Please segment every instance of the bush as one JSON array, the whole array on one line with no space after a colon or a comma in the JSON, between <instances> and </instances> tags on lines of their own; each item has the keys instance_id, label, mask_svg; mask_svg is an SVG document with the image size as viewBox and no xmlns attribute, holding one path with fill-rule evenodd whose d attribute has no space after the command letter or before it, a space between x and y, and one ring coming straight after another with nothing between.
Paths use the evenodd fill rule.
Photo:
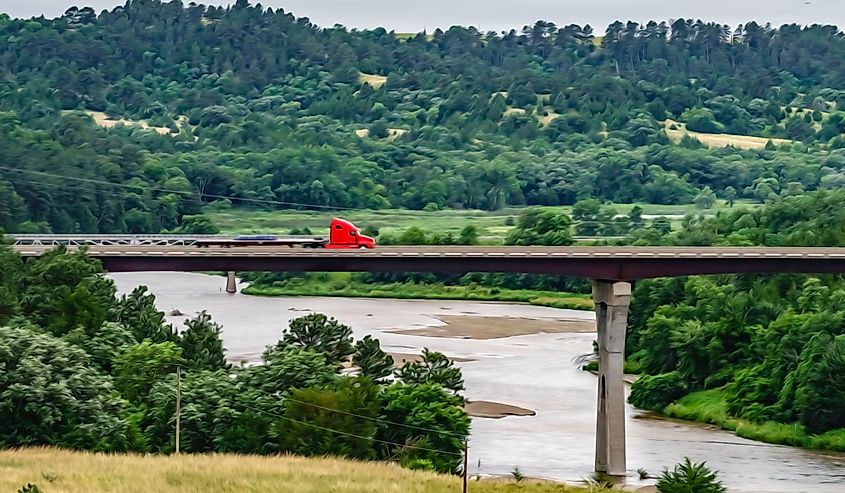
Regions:
<instances>
[{"instance_id":1,"label":"bush","mask_svg":"<svg viewBox=\"0 0 845 493\"><path fill-rule=\"evenodd\" d=\"M652 376L644 376L639 379L633 384L629 400L630 403L639 408L658 411L662 410L665 406L687 394L689 389L679 373L676 371Z\"/></svg>"},{"instance_id":2,"label":"bush","mask_svg":"<svg viewBox=\"0 0 845 493\"><path fill-rule=\"evenodd\" d=\"M399 458L400 464L419 466L429 462L436 471L446 473L456 472L461 464L464 442L469 434L470 419L463 408L464 402L461 397L450 394L440 386L435 384L412 384L396 383L384 389L381 395L381 400L384 404L380 416L389 425L378 430L376 437L379 442L379 454L382 459Z\"/></svg>"},{"instance_id":3,"label":"bush","mask_svg":"<svg viewBox=\"0 0 845 493\"><path fill-rule=\"evenodd\" d=\"M52 445L98 451L124 451L132 445L127 441L128 423L121 417L125 402L113 393L112 379L91 362L89 356L81 349L51 335L40 333L38 327L28 325L20 327L0 327L0 425L0 443L7 447L19 446Z\"/></svg>"},{"instance_id":4,"label":"bush","mask_svg":"<svg viewBox=\"0 0 845 493\"><path fill-rule=\"evenodd\" d=\"M665 470L661 475L656 485L658 492L663 493L721 493L726 491L717 477L716 472L711 471L706 465L706 462L698 463L692 463L688 457L685 457L683 462L675 466L672 471Z\"/></svg>"}]
</instances>

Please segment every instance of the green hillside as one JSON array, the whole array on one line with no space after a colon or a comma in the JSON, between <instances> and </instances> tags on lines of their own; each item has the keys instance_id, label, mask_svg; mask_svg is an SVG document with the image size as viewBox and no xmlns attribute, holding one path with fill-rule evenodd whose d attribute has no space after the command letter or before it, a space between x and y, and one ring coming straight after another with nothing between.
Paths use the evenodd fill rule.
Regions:
<instances>
[{"instance_id":1,"label":"green hillside","mask_svg":"<svg viewBox=\"0 0 845 493\"><path fill-rule=\"evenodd\" d=\"M520 32L494 36L459 27L417 35L320 27L281 10L259 8L241 0L230 8L145 0L134 0L105 12L73 8L57 19L12 19L0 14L0 225L8 231L103 232L207 231L215 228L192 217L207 206L271 209L495 209L524 205L568 206L589 196L618 203L691 204L698 196L705 205L716 198L764 201L780 192L834 187L845 183L843 150L845 125L845 75L840 68L845 46L834 28L821 26L769 28L750 23L730 31L715 24L689 21L613 24L602 34L575 25L559 26L542 20Z\"/></svg>"}]
</instances>

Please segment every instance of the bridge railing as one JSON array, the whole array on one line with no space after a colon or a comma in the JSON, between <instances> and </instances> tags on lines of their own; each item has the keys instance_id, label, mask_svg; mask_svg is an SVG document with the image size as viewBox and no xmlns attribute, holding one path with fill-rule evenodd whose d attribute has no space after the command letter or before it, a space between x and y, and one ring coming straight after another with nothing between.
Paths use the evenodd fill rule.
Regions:
<instances>
[{"instance_id":1,"label":"bridge railing","mask_svg":"<svg viewBox=\"0 0 845 493\"><path fill-rule=\"evenodd\" d=\"M11 244L15 246L58 246L62 245L69 246L194 246L198 241L209 240L237 241L235 236L217 235L171 235L161 234L131 235L63 234L7 234L7 238L11 239ZM306 236L274 235L279 240L301 240L305 239L318 240L323 238L318 236Z\"/></svg>"}]
</instances>

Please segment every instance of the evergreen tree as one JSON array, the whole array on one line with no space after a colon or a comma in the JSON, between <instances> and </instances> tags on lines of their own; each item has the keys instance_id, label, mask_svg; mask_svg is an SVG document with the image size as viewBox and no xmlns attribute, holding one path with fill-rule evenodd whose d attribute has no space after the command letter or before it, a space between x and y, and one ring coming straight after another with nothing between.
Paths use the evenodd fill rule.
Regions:
<instances>
[{"instance_id":1,"label":"evergreen tree","mask_svg":"<svg viewBox=\"0 0 845 493\"><path fill-rule=\"evenodd\" d=\"M220 336L223 327L212 321L211 316L203 311L193 318L185 321L186 329L179 342L187 366L192 369L214 371L228 368L225 357L225 350Z\"/></svg>"}]
</instances>

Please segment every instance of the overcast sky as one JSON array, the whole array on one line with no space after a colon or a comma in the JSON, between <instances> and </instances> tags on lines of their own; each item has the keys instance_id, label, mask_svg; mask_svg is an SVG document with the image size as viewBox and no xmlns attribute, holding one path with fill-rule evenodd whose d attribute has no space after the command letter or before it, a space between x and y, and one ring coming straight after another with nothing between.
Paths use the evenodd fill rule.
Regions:
<instances>
[{"instance_id":1,"label":"overcast sky","mask_svg":"<svg viewBox=\"0 0 845 493\"><path fill-rule=\"evenodd\" d=\"M423 29L446 28L452 25L473 25L483 31L519 28L540 19L560 24L591 24L597 32L603 32L606 26L615 20L645 21L650 19L665 20L683 17L726 23L732 26L752 20L762 24L768 22L777 25L796 22L801 24L824 23L845 27L845 0L414 0L266 0L260 3L266 7L282 8L298 17L308 17L317 24L329 26L339 23L348 27L367 28L382 27L399 32L417 32ZM14 17L26 17L42 15L49 17L59 16L76 1L78 6L92 6L98 11L122 4L121 0L0 0L0 12L5 12ZM212 1L196 3L227 4L231 1Z\"/></svg>"}]
</instances>

